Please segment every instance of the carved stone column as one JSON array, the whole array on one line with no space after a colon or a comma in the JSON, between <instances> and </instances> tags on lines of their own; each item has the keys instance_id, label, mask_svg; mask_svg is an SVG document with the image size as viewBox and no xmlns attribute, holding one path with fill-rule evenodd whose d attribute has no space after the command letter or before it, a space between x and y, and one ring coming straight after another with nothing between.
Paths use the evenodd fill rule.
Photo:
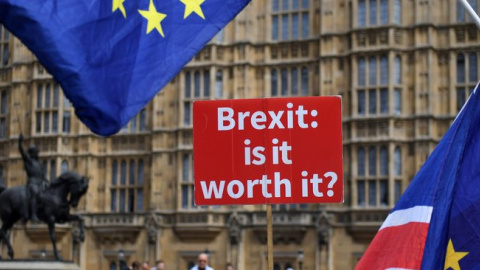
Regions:
<instances>
[{"instance_id":1,"label":"carved stone column","mask_svg":"<svg viewBox=\"0 0 480 270\"><path fill-rule=\"evenodd\" d=\"M315 225L316 230L318 239L318 242L316 256L316 263L319 267L318 270L327 269L331 269L331 260L330 256L331 254L330 250L331 244L332 226L332 222L333 218L332 215L327 213L324 209L317 217ZM321 260L322 256L322 250L325 248L326 253L324 257L327 260Z\"/></svg>"},{"instance_id":2,"label":"carved stone column","mask_svg":"<svg viewBox=\"0 0 480 270\"><path fill-rule=\"evenodd\" d=\"M155 260L159 259L160 253L161 255L160 248L160 243L159 238L161 217L156 215L155 213L151 213L150 215L145 218L145 226L147 235L146 252L146 260L154 262Z\"/></svg>"},{"instance_id":3,"label":"carved stone column","mask_svg":"<svg viewBox=\"0 0 480 270\"><path fill-rule=\"evenodd\" d=\"M240 216L237 212L233 212L228 219L227 224L229 239L228 247L227 252L227 261L233 264L235 269L240 269L239 262L241 257L242 247L242 229L245 217L244 216Z\"/></svg>"}]
</instances>

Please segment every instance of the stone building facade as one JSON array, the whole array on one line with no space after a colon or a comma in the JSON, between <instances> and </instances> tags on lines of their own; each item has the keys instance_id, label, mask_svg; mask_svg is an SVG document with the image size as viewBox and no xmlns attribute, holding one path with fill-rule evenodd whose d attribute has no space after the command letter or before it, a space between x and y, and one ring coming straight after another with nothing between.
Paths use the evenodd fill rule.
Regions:
<instances>
[{"instance_id":1,"label":"stone building facade","mask_svg":"<svg viewBox=\"0 0 480 270\"><path fill-rule=\"evenodd\" d=\"M273 205L274 269L334 270L353 269L384 219L412 178L446 131L478 80L479 31L455 0L254 0L223 30L118 134L108 138L93 135L75 116L74 109L63 95L61 88L23 44L0 25L0 183L9 187L25 184L26 178L17 145L18 135L23 132L26 146L33 144L39 146L47 177L52 178L67 170L73 170L90 178L89 190L76 211L84 216L87 230L84 243L79 241L78 229L74 224L59 225L57 229L59 246L64 259L76 261L83 269L120 269L120 262L165 260L169 269L186 269L195 262L198 252L209 251L211 265L216 269L224 269L227 262L233 263L237 269L267 270L266 217L264 205L199 207L193 203L192 102L196 100L306 96L342 95L343 101L343 127L345 204ZM29 223L16 225L10 236L18 258L48 258L53 255L46 225ZM0 245L0 256L7 257L5 245ZM478 12L480 3L469 1Z\"/></svg>"}]
</instances>

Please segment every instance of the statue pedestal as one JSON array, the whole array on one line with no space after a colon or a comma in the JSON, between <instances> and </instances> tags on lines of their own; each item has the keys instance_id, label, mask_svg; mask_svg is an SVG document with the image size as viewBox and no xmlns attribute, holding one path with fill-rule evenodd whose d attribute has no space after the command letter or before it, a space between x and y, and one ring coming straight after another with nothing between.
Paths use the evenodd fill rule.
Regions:
<instances>
[{"instance_id":1,"label":"statue pedestal","mask_svg":"<svg viewBox=\"0 0 480 270\"><path fill-rule=\"evenodd\" d=\"M16 260L12 261L0 261L0 270L80 270L80 267L72 262L50 261L26 260Z\"/></svg>"}]
</instances>

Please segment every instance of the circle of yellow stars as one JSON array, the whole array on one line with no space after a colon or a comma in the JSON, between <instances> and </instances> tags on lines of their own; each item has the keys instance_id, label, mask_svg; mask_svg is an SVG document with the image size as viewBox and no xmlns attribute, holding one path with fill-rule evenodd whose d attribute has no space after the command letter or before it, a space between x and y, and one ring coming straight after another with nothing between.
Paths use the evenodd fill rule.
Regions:
<instances>
[{"instance_id":1,"label":"circle of yellow stars","mask_svg":"<svg viewBox=\"0 0 480 270\"><path fill-rule=\"evenodd\" d=\"M137 10L147 21L147 28L146 33L148 34L155 29L163 37L165 37L163 29L161 23L168 15L163 13L158 12L152 0L150 0L148 10ZM197 14L200 17L205 20L204 14L200 5L206 1L204 0L178 0L185 5L184 20L193 13ZM123 3L127 0L112 0L112 12L120 11L125 19L127 17L126 11Z\"/></svg>"}]
</instances>

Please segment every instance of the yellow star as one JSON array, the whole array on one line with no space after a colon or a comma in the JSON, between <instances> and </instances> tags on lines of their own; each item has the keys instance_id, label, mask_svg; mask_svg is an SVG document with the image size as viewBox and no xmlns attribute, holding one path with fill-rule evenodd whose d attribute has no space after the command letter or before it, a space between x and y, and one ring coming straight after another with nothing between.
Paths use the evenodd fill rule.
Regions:
<instances>
[{"instance_id":1,"label":"yellow star","mask_svg":"<svg viewBox=\"0 0 480 270\"><path fill-rule=\"evenodd\" d=\"M461 270L459 264L459 260L466 256L469 252L456 252L453 245L452 241L450 238L448 245L446 254L444 270L450 269L457 270Z\"/></svg>"},{"instance_id":2,"label":"yellow star","mask_svg":"<svg viewBox=\"0 0 480 270\"><path fill-rule=\"evenodd\" d=\"M123 15L126 19L126 13L124 5L123 7L123 2L126 0L113 0L112 11L113 12L115 12L118 8L122 13Z\"/></svg>"},{"instance_id":3,"label":"yellow star","mask_svg":"<svg viewBox=\"0 0 480 270\"><path fill-rule=\"evenodd\" d=\"M153 3L153 0L150 0L149 8L148 12L147 10L138 10L141 15L148 21L147 28L147 32L145 33L149 34L153 29L155 29L159 32L162 37L165 37L164 34L161 24L161 22L165 19L167 15L162 13L157 12L157 11Z\"/></svg>"},{"instance_id":4,"label":"yellow star","mask_svg":"<svg viewBox=\"0 0 480 270\"><path fill-rule=\"evenodd\" d=\"M180 0L181 2L185 4L186 7L185 8L184 19L188 17L193 11L203 19L205 19L203 12L200 6L205 0Z\"/></svg>"}]
</instances>

